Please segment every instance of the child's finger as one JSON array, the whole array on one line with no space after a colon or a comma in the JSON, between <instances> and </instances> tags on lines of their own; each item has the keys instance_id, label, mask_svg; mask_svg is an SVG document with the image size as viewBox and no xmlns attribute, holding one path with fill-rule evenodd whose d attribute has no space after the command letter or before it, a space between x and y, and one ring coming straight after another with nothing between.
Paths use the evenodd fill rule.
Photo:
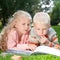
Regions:
<instances>
[{"instance_id":1,"label":"child's finger","mask_svg":"<svg viewBox=\"0 0 60 60\"><path fill-rule=\"evenodd\" d=\"M40 36L42 38L45 36Z\"/></svg>"}]
</instances>

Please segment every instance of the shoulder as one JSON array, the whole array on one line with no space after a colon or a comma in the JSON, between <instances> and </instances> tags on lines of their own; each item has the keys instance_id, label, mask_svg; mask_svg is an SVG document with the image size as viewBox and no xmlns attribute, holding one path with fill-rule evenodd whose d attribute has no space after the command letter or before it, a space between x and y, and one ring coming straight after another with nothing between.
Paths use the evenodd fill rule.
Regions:
<instances>
[{"instance_id":1,"label":"shoulder","mask_svg":"<svg viewBox=\"0 0 60 60\"><path fill-rule=\"evenodd\" d=\"M8 35L16 35L17 33L16 29L12 28L9 32L8 30Z\"/></svg>"},{"instance_id":2,"label":"shoulder","mask_svg":"<svg viewBox=\"0 0 60 60\"><path fill-rule=\"evenodd\" d=\"M48 31L48 34L56 34L56 32L51 26Z\"/></svg>"},{"instance_id":3,"label":"shoulder","mask_svg":"<svg viewBox=\"0 0 60 60\"><path fill-rule=\"evenodd\" d=\"M31 28L30 34L29 37L30 42L39 43L38 41L40 40L40 39L35 32L34 28Z\"/></svg>"},{"instance_id":4,"label":"shoulder","mask_svg":"<svg viewBox=\"0 0 60 60\"><path fill-rule=\"evenodd\" d=\"M51 40L51 37L57 34L55 30L54 30L51 26L48 31L48 35Z\"/></svg>"},{"instance_id":5,"label":"shoulder","mask_svg":"<svg viewBox=\"0 0 60 60\"><path fill-rule=\"evenodd\" d=\"M30 37L35 36L34 29L35 28L31 28L30 34L29 35Z\"/></svg>"}]
</instances>

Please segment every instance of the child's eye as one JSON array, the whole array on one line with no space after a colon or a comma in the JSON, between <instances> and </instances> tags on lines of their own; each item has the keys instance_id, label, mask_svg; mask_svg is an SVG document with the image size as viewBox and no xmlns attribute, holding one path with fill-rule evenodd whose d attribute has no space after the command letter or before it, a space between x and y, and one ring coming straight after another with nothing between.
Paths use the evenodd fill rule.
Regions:
<instances>
[{"instance_id":1,"label":"child's eye","mask_svg":"<svg viewBox=\"0 0 60 60\"><path fill-rule=\"evenodd\" d=\"M47 28L42 29L45 30L47 30Z\"/></svg>"},{"instance_id":2,"label":"child's eye","mask_svg":"<svg viewBox=\"0 0 60 60\"><path fill-rule=\"evenodd\" d=\"M31 24L26 24L29 26Z\"/></svg>"},{"instance_id":3,"label":"child's eye","mask_svg":"<svg viewBox=\"0 0 60 60\"><path fill-rule=\"evenodd\" d=\"M25 25L25 23L24 23L21 25Z\"/></svg>"},{"instance_id":4,"label":"child's eye","mask_svg":"<svg viewBox=\"0 0 60 60\"><path fill-rule=\"evenodd\" d=\"M41 30L39 28L36 30Z\"/></svg>"}]
</instances>

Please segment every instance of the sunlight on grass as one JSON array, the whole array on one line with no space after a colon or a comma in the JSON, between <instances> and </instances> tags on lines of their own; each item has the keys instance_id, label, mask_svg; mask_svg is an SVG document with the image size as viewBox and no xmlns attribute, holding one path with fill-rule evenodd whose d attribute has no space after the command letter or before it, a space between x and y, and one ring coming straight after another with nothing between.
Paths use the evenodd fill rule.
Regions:
<instances>
[{"instance_id":1,"label":"sunlight on grass","mask_svg":"<svg viewBox=\"0 0 60 60\"><path fill-rule=\"evenodd\" d=\"M32 55L30 56L22 56L22 60L60 60L60 57L55 56L51 55ZM2 56L0 56L0 60L11 60L11 57L14 55L8 55L4 57Z\"/></svg>"}]
</instances>

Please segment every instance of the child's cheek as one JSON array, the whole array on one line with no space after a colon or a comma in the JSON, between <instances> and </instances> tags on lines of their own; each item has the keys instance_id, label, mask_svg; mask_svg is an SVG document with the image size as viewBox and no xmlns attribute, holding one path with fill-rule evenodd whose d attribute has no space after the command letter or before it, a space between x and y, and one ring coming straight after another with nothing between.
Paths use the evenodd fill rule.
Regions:
<instances>
[{"instance_id":1,"label":"child's cheek","mask_svg":"<svg viewBox=\"0 0 60 60\"><path fill-rule=\"evenodd\" d=\"M43 35L46 35L47 33L47 31L45 31L44 30Z\"/></svg>"}]
</instances>

